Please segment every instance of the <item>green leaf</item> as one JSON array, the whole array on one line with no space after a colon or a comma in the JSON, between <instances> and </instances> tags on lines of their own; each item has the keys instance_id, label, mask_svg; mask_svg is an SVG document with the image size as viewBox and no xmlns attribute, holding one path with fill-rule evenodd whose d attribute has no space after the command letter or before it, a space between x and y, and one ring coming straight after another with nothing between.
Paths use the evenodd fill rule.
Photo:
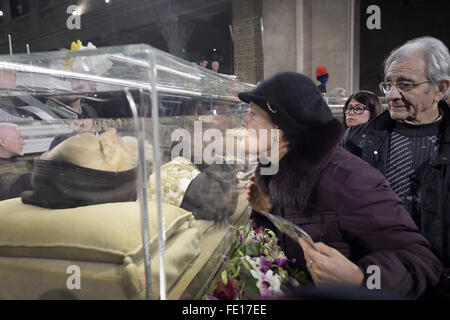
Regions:
<instances>
[{"instance_id":1,"label":"green leaf","mask_svg":"<svg viewBox=\"0 0 450 320\"><path fill-rule=\"evenodd\" d=\"M241 287L241 288L239 292L239 299L242 300L242 296L244 291L245 285L246 284L242 284Z\"/></svg>"},{"instance_id":2,"label":"green leaf","mask_svg":"<svg viewBox=\"0 0 450 320\"><path fill-rule=\"evenodd\" d=\"M241 279L252 278L252 276L250 270L251 270L250 266L246 263L244 264L243 262L243 264L245 268L241 269L240 273L240 277Z\"/></svg>"},{"instance_id":3,"label":"green leaf","mask_svg":"<svg viewBox=\"0 0 450 320\"><path fill-rule=\"evenodd\" d=\"M310 283L310 282L304 271L300 271L296 268L293 268L288 266L286 269L287 270L289 275L295 279L301 284L306 284Z\"/></svg>"},{"instance_id":4,"label":"green leaf","mask_svg":"<svg viewBox=\"0 0 450 320\"><path fill-rule=\"evenodd\" d=\"M233 230L234 229L239 231L243 229L244 227L245 226L241 225L237 227L232 225L230 226Z\"/></svg>"},{"instance_id":5,"label":"green leaf","mask_svg":"<svg viewBox=\"0 0 450 320\"><path fill-rule=\"evenodd\" d=\"M225 270L224 270L221 275L222 283L223 281L224 285L227 285L228 281L227 275L227 271Z\"/></svg>"},{"instance_id":6,"label":"green leaf","mask_svg":"<svg viewBox=\"0 0 450 320\"><path fill-rule=\"evenodd\" d=\"M241 262L245 269L246 270L250 271L252 269L250 265L246 261L242 259Z\"/></svg>"},{"instance_id":7,"label":"green leaf","mask_svg":"<svg viewBox=\"0 0 450 320\"><path fill-rule=\"evenodd\" d=\"M260 250L260 244L258 243L252 243L248 245L247 245L245 249L245 251L246 255L251 256L257 256L259 254Z\"/></svg>"},{"instance_id":8,"label":"green leaf","mask_svg":"<svg viewBox=\"0 0 450 320\"><path fill-rule=\"evenodd\" d=\"M229 276L230 280L238 277L240 273L240 266L238 266L236 270Z\"/></svg>"},{"instance_id":9,"label":"green leaf","mask_svg":"<svg viewBox=\"0 0 450 320\"><path fill-rule=\"evenodd\" d=\"M240 244L239 242L235 241L234 241L231 246L230 251L230 255L231 257L235 255L235 251L239 248Z\"/></svg>"},{"instance_id":10,"label":"green leaf","mask_svg":"<svg viewBox=\"0 0 450 320\"><path fill-rule=\"evenodd\" d=\"M273 231L269 229L265 229L264 231L266 231L271 237L275 237L276 236L274 232Z\"/></svg>"},{"instance_id":11,"label":"green leaf","mask_svg":"<svg viewBox=\"0 0 450 320\"><path fill-rule=\"evenodd\" d=\"M260 292L256 285L257 281L256 279L248 279L245 283L245 294L247 298L256 299L260 298Z\"/></svg>"},{"instance_id":12,"label":"green leaf","mask_svg":"<svg viewBox=\"0 0 450 320\"><path fill-rule=\"evenodd\" d=\"M228 269L227 267L228 274L227 274L229 279L231 278L231 274L232 274L236 273L236 269L237 270L239 265L239 261L237 259L234 263L228 264Z\"/></svg>"}]
</instances>

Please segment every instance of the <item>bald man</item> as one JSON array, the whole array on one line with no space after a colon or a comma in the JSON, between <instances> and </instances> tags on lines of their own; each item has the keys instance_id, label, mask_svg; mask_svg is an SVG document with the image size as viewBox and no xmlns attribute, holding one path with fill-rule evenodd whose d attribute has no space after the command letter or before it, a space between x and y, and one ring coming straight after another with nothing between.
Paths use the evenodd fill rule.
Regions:
<instances>
[{"instance_id":1,"label":"bald man","mask_svg":"<svg viewBox=\"0 0 450 320\"><path fill-rule=\"evenodd\" d=\"M0 125L0 158L8 159L14 156L23 154L23 146L25 142L22 137L20 132L15 125L2 123Z\"/></svg>"},{"instance_id":2,"label":"bald man","mask_svg":"<svg viewBox=\"0 0 450 320\"><path fill-rule=\"evenodd\" d=\"M17 163L15 157L23 154L23 146L25 143L17 126L6 123L0 123L0 167L3 167L3 170L0 170L0 200L2 200L19 197L22 192L31 188L31 173L24 173L20 170L13 170L17 168Z\"/></svg>"}]
</instances>

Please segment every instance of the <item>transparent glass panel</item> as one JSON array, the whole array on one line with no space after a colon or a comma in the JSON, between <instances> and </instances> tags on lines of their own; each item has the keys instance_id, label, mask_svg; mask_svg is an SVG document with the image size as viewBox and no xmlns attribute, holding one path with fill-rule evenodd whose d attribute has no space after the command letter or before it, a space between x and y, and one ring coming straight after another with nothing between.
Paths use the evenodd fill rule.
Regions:
<instances>
[{"instance_id":1,"label":"transparent glass panel","mask_svg":"<svg viewBox=\"0 0 450 320\"><path fill-rule=\"evenodd\" d=\"M0 298L53 299L163 299L200 298L227 253L233 232L231 227L247 219L247 204L243 195L243 185L255 167L235 145L242 139L241 121L248 107L237 99L237 93L253 87L179 59L145 45L133 45L72 52L50 52L27 55L4 56L0 58L0 138L8 141L7 153L2 154L2 200L0 204L0 273L8 275L0 290ZM32 289L25 286L26 281L35 284Z\"/></svg>"}]
</instances>

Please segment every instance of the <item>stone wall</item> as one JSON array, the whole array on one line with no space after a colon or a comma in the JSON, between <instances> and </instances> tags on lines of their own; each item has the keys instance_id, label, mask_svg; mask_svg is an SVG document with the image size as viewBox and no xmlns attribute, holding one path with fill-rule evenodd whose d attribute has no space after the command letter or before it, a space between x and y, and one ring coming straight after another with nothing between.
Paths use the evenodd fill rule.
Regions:
<instances>
[{"instance_id":1,"label":"stone wall","mask_svg":"<svg viewBox=\"0 0 450 320\"><path fill-rule=\"evenodd\" d=\"M296 37L297 33L296 18L296 0L283 0L281 1L263 1L264 40L264 77L266 78L280 71L295 71L297 68L297 41Z\"/></svg>"},{"instance_id":2,"label":"stone wall","mask_svg":"<svg viewBox=\"0 0 450 320\"><path fill-rule=\"evenodd\" d=\"M348 92L350 88L350 30L351 26L350 11L350 7L351 1L341 0L336 1L324 0L314 0L312 8L312 64L314 80L319 83L315 78L315 70L318 65L325 65L330 74L329 80L327 84L328 95L332 89L336 87L340 87L345 88Z\"/></svg>"},{"instance_id":3,"label":"stone wall","mask_svg":"<svg viewBox=\"0 0 450 320\"><path fill-rule=\"evenodd\" d=\"M347 91L354 90L358 87L359 79L358 41L359 37L355 14L358 9L358 0L263 0L264 38L264 76L268 77L279 71L295 71L300 72L312 78L317 84L319 83L315 78L315 70L318 65L325 65L330 73L330 78L327 86L328 92L337 87L344 87Z\"/></svg>"},{"instance_id":4,"label":"stone wall","mask_svg":"<svg viewBox=\"0 0 450 320\"><path fill-rule=\"evenodd\" d=\"M233 31L233 42L234 64L235 74L240 81L256 84L257 82L262 81L264 77L263 70L263 60L262 43L260 19L262 16L262 0L233 0L233 23L232 27Z\"/></svg>"}]
</instances>

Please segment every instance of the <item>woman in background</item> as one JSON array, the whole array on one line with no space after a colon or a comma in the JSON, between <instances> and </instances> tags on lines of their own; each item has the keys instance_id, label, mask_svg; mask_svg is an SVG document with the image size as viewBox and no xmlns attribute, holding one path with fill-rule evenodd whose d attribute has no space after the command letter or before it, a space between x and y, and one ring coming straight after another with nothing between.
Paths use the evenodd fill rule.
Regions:
<instances>
[{"instance_id":1,"label":"woman in background","mask_svg":"<svg viewBox=\"0 0 450 320\"><path fill-rule=\"evenodd\" d=\"M344 120L343 124L345 129L349 127L365 123L377 117L383 110L380 102L378 98L374 93L367 91L361 91L351 95L346 102L343 109L343 114Z\"/></svg>"}]
</instances>

